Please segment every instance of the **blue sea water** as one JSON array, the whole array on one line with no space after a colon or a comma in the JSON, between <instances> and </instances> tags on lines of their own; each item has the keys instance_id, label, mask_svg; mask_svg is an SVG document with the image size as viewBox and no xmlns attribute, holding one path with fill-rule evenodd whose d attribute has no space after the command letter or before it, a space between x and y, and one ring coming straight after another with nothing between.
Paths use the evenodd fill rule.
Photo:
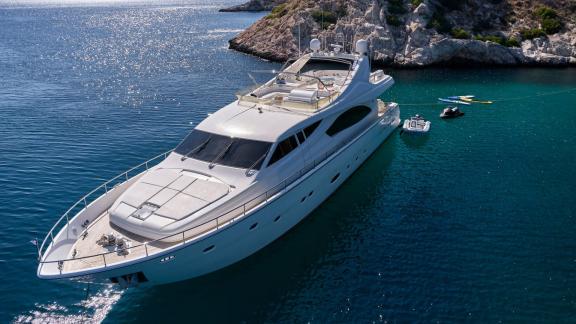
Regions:
<instances>
[{"instance_id":1,"label":"blue sea water","mask_svg":"<svg viewBox=\"0 0 576 324\"><path fill-rule=\"evenodd\" d=\"M42 237L63 212L81 196L107 179L176 145L195 124L234 98L235 92L252 84L247 72L275 68L280 65L228 50L227 40L265 14L261 13L217 13L218 8L241 1L192 1L171 3L117 2L0 2L0 322L61 322L65 321L150 322L183 321L214 322L576 322L576 213L573 206L576 189L576 71L572 69L460 69L390 70L397 83L382 99L400 102L403 117L418 113L433 121L430 135L421 142L410 141L397 132L321 207L286 235L252 257L212 275L175 284L124 291L104 286L86 286L68 282L49 282L36 279L36 251L30 240ZM445 122L437 117L443 106L435 104L437 96L472 94L497 101L493 104L464 107L465 117ZM268 76L253 74L261 82Z\"/></svg>"}]
</instances>

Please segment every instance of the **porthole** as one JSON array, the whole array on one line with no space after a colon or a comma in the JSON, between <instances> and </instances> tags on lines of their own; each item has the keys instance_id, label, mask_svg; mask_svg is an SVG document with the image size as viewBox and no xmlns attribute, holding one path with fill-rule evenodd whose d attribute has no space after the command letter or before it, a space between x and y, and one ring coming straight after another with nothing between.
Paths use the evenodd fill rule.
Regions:
<instances>
[{"instance_id":1,"label":"porthole","mask_svg":"<svg viewBox=\"0 0 576 324\"><path fill-rule=\"evenodd\" d=\"M331 183L333 183L339 178L340 174L339 172L338 174L337 174L331 179Z\"/></svg>"},{"instance_id":2,"label":"porthole","mask_svg":"<svg viewBox=\"0 0 576 324\"><path fill-rule=\"evenodd\" d=\"M309 191L308 197L313 196L311 195L315 192L313 191L311 191L310 193Z\"/></svg>"},{"instance_id":3,"label":"porthole","mask_svg":"<svg viewBox=\"0 0 576 324\"><path fill-rule=\"evenodd\" d=\"M258 223L255 223L251 225L249 229L251 230L255 229L258 225Z\"/></svg>"},{"instance_id":4,"label":"porthole","mask_svg":"<svg viewBox=\"0 0 576 324\"><path fill-rule=\"evenodd\" d=\"M174 259L176 257L173 255L171 255L160 259L161 264L162 263L170 261Z\"/></svg>"},{"instance_id":5,"label":"porthole","mask_svg":"<svg viewBox=\"0 0 576 324\"><path fill-rule=\"evenodd\" d=\"M349 163L347 166L347 169L351 168L350 167Z\"/></svg>"},{"instance_id":6,"label":"porthole","mask_svg":"<svg viewBox=\"0 0 576 324\"><path fill-rule=\"evenodd\" d=\"M214 247L216 246L212 245L208 247L203 250L204 253L207 253L214 249Z\"/></svg>"},{"instance_id":7,"label":"porthole","mask_svg":"<svg viewBox=\"0 0 576 324\"><path fill-rule=\"evenodd\" d=\"M356 162L357 161L359 157L357 155L355 158Z\"/></svg>"},{"instance_id":8,"label":"porthole","mask_svg":"<svg viewBox=\"0 0 576 324\"><path fill-rule=\"evenodd\" d=\"M280 218L282 216L278 215L280 216L276 216L276 219L275 217L274 222L277 222Z\"/></svg>"},{"instance_id":9,"label":"porthole","mask_svg":"<svg viewBox=\"0 0 576 324\"><path fill-rule=\"evenodd\" d=\"M304 198L301 198L300 202L302 203L306 200L306 196L302 197Z\"/></svg>"}]
</instances>

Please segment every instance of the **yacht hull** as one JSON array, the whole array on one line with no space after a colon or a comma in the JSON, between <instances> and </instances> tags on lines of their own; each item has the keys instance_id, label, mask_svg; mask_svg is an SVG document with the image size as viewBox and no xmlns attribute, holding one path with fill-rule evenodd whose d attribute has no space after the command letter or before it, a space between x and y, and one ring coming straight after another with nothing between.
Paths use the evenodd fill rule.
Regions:
<instances>
[{"instance_id":1,"label":"yacht hull","mask_svg":"<svg viewBox=\"0 0 576 324\"><path fill-rule=\"evenodd\" d=\"M335 191L374 152L399 125L399 110L397 107L382 116L366 131L323 162L315 169L292 184L282 193L263 204L242 218L201 239L178 246L165 252L156 254L136 263L115 268L113 266L83 274L77 274L73 279L91 282L120 281L121 284L134 285L130 278L136 279L138 285L161 284L179 281L205 275L235 263L255 253L281 236L305 218Z\"/></svg>"}]
</instances>

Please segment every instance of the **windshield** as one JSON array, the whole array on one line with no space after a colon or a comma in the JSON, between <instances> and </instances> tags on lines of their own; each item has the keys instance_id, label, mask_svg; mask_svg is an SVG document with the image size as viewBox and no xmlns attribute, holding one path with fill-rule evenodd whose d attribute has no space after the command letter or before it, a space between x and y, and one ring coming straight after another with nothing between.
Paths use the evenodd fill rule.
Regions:
<instances>
[{"instance_id":1,"label":"windshield","mask_svg":"<svg viewBox=\"0 0 576 324\"><path fill-rule=\"evenodd\" d=\"M271 143L267 142L236 138L210 133L198 130L194 130L176 147L175 152L184 156L211 163L233 167L247 169L249 168L259 170L263 161L271 146Z\"/></svg>"}]
</instances>

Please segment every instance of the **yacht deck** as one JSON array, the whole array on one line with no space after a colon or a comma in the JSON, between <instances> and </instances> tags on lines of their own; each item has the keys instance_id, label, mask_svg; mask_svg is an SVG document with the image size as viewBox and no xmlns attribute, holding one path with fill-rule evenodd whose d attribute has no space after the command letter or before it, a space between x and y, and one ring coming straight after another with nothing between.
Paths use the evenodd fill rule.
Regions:
<instances>
[{"instance_id":1,"label":"yacht deck","mask_svg":"<svg viewBox=\"0 0 576 324\"><path fill-rule=\"evenodd\" d=\"M104 266L139 258L147 255L154 254L167 248L181 243L180 241L172 242L155 241L142 245L150 240L123 230L115 226L111 225L108 212L106 211L93 223L87 229L78 239L73 246L67 260L63 265L63 272L75 271L88 268ZM96 243L100 239L103 234L112 234L117 238L121 237L127 239L132 247L125 250L119 249L115 246L104 247Z\"/></svg>"}]
</instances>

